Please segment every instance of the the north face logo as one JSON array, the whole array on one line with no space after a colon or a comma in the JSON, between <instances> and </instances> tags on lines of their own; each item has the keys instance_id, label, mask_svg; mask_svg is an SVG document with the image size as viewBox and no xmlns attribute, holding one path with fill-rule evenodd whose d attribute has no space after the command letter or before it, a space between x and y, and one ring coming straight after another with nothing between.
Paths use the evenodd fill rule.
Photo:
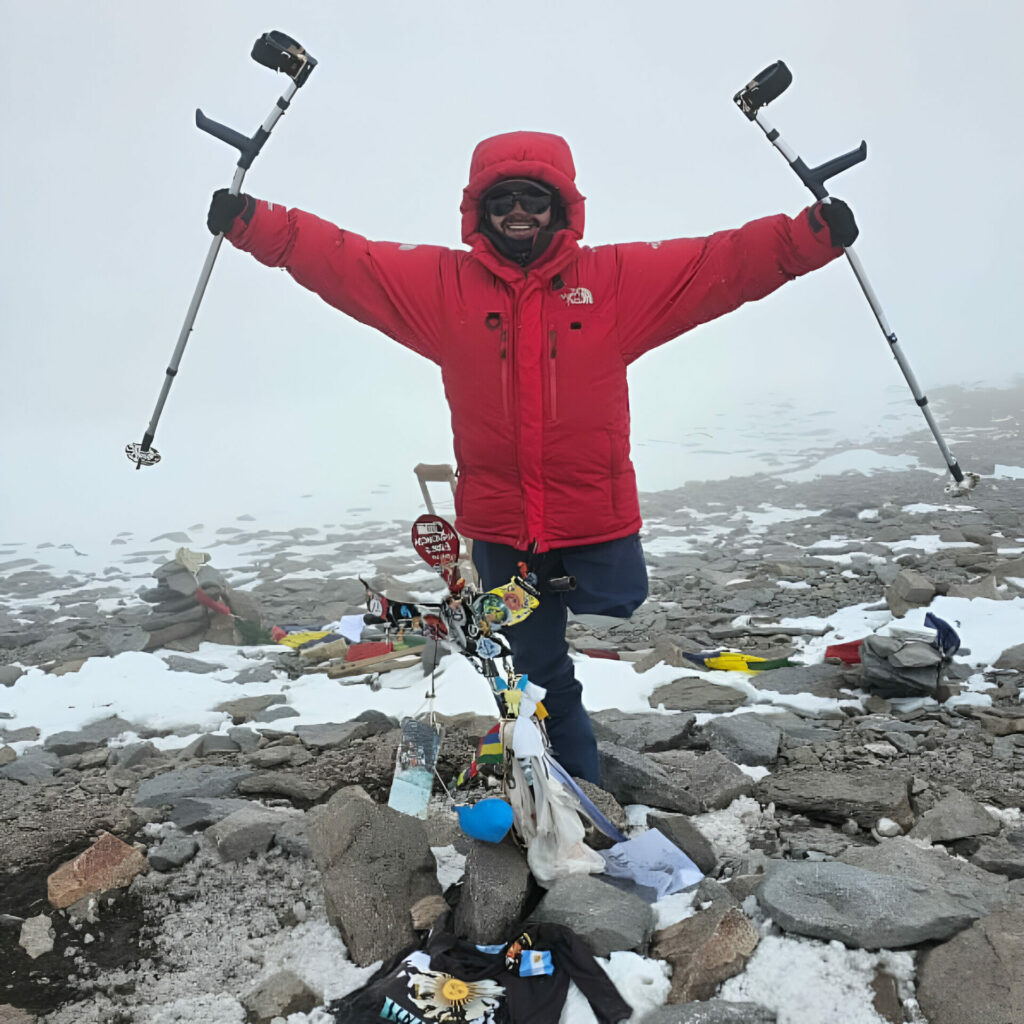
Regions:
<instances>
[{"instance_id":1,"label":"the north face logo","mask_svg":"<svg viewBox=\"0 0 1024 1024\"><path fill-rule=\"evenodd\" d=\"M594 301L592 292L588 289L584 287L576 287L560 294L560 298L570 305L593 304Z\"/></svg>"}]
</instances>

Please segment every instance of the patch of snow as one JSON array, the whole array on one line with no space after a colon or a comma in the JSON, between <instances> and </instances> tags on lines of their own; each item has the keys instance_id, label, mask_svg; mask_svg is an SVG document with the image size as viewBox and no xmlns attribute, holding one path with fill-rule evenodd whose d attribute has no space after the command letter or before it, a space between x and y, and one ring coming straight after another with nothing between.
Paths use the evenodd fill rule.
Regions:
<instances>
[{"instance_id":1,"label":"patch of snow","mask_svg":"<svg viewBox=\"0 0 1024 1024\"><path fill-rule=\"evenodd\" d=\"M913 976L913 958L911 953L874 952L846 948L839 942L828 943L786 935L768 935L762 939L742 974L727 980L720 989L720 998L732 1001L748 1001L758 1003L776 1011L778 1024L819 1024L823 1021L840 1021L844 1024L888 1024L873 1008L871 983L879 967L907 979Z\"/></svg>"}]
</instances>

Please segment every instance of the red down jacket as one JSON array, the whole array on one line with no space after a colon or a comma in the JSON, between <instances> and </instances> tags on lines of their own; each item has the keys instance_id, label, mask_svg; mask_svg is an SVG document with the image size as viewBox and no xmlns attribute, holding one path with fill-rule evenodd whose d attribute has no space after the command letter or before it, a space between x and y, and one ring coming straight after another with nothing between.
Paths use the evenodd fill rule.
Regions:
<instances>
[{"instance_id":1,"label":"red down jacket","mask_svg":"<svg viewBox=\"0 0 1024 1024\"><path fill-rule=\"evenodd\" d=\"M772 216L703 238L583 247L584 198L577 189L571 152L562 137L518 131L487 139L476 148L462 204L462 235L471 250L371 241L302 211L259 201L248 225L239 217L226 237L268 266L283 266L300 283L337 308L439 364L450 409L458 474L455 526L462 535L526 548L535 539L540 550L612 540L637 532L641 525L635 475L630 459L627 366L645 352L829 262L841 254L810 210L796 217ZM567 227L556 234L543 254L525 269L501 255L478 229L480 196L499 179L534 178L557 188L566 212Z\"/></svg>"}]
</instances>

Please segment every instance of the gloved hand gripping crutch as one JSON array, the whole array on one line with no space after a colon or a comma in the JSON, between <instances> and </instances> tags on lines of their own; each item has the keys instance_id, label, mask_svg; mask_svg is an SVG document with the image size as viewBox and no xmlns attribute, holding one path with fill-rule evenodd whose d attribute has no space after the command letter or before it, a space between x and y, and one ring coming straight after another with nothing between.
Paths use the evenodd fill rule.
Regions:
<instances>
[{"instance_id":1,"label":"gloved hand gripping crutch","mask_svg":"<svg viewBox=\"0 0 1024 1024\"><path fill-rule=\"evenodd\" d=\"M780 151L792 168L816 198L825 203L829 203L829 193L823 184L826 180L866 159L867 147L863 140L857 149L810 169L764 116L762 108L782 94L792 81L792 74L781 60L764 70L735 95L734 101L748 119L757 123L771 143ZM943 439L928 407L928 399L921 392L915 377L900 348L895 334L889 325L858 256L849 245L844 251L865 296L918 405L921 409L953 478L945 491L954 496L963 496L979 482L979 475L962 471Z\"/></svg>"},{"instance_id":2,"label":"gloved hand gripping crutch","mask_svg":"<svg viewBox=\"0 0 1024 1024\"><path fill-rule=\"evenodd\" d=\"M251 56L257 63L287 75L292 81L259 129L250 137L206 117L200 109L196 110L196 126L239 150L240 156L229 192L238 196L246 173L261 150L276 123L288 108L297 90L304 84L318 62L297 42L282 32L271 31L260 37L254 45ZM218 233L211 243L186 315L152 416L141 443L130 443L125 447L126 456L139 468L159 462L161 457L152 444L159 419L178 368L224 236Z\"/></svg>"}]
</instances>

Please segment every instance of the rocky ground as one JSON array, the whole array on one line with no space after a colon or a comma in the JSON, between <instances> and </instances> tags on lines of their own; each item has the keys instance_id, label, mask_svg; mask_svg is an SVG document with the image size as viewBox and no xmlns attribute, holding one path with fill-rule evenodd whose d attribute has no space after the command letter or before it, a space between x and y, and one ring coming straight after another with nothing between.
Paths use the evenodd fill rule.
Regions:
<instances>
[{"instance_id":1,"label":"rocky ground","mask_svg":"<svg viewBox=\"0 0 1024 1024\"><path fill-rule=\"evenodd\" d=\"M239 675L232 729L175 744L155 731L126 746L115 740L133 724L115 719L42 739L30 724L4 730L4 690L0 685L0 1022L183 1021L330 1020L318 1007L358 983L367 965L415 934L407 911L465 870L458 922L479 942L526 914L572 924L602 957L629 952L671 964L669 1002L645 1021L803 1021L790 1006L769 1006L751 981L774 950L795 958L808 942L823 956L856 956L871 991L830 1016L836 1021L1010 1024L1024 1019L1024 710L1024 635L1005 638L1006 653L983 669L960 657L951 666L943 701L887 701L862 690L857 667L819 664L742 677L742 686L698 676L681 652L726 647L767 657L807 655L838 610L866 604L898 614L937 595L996 602L1024 596L1024 479L987 480L967 498L948 499L935 472L905 470L789 479L767 475L700 484L644 497L651 598L626 625L570 624L576 650L614 652L640 673L660 663L678 669L650 694L650 712L597 712L604 789L594 799L631 831L655 824L708 874L681 920L666 926L639 896L593 877L567 879L540 893L515 848L476 845L459 833L440 800L425 828L384 808L393 769L398 721L373 711L342 724L286 729L287 695L251 697L245 687L295 677L295 656L259 647ZM102 571L54 570L47 549L0 548L0 684L13 687L31 666L63 675L121 651L148 651L184 672L204 671L218 618L152 576L179 544L198 545L189 530L142 545L127 537ZM209 593L243 598L264 623L327 623L360 604L360 573L393 596L418 592L407 525L366 523L359 535L312 528L272 534L247 523L218 532ZM966 469L1024 465L1019 392L989 393L981 409L966 395L945 419ZM441 768L445 779L461 768L488 720L468 715L449 721ZM875 450L936 461L933 442L924 433ZM360 910L382 879L393 914L384 923ZM373 837L360 849L336 850L328 836L365 833ZM106 832L93 864L65 868ZM90 896L89 871L107 881Z\"/></svg>"}]
</instances>

